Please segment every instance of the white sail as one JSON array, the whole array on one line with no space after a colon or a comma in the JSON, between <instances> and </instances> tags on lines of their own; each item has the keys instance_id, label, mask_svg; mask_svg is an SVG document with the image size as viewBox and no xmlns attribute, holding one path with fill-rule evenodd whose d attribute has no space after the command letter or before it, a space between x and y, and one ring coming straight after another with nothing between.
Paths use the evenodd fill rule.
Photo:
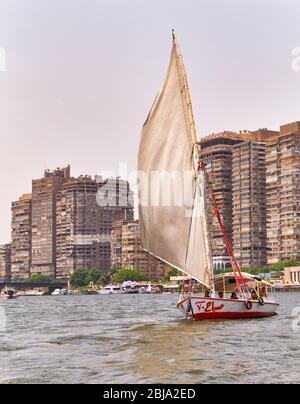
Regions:
<instances>
[{"instance_id":1,"label":"white sail","mask_svg":"<svg viewBox=\"0 0 300 404\"><path fill-rule=\"evenodd\" d=\"M194 125L188 86L183 65L174 39L170 63L163 86L158 95L143 127L139 152L138 168L140 173L139 194L140 199L139 212L143 248L153 255L209 287L212 285L211 272L211 255L209 243L205 202L203 172L197 173L198 152L194 130ZM189 187L192 195L190 207L187 198ZM162 182L157 182L157 175ZM159 198L152 198L154 193Z\"/></svg>"}]
</instances>

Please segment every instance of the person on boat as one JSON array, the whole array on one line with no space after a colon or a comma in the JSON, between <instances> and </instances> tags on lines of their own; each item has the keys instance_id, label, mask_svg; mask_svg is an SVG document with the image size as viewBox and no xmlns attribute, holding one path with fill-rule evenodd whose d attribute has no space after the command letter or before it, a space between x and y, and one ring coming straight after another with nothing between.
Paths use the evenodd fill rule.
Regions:
<instances>
[{"instance_id":1,"label":"person on boat","mask_svg":"<svg viewBox=\"0 0 300 404\"><path fill-rule=\"evenodd\" d=\"M267 298L268 296L267 292L267 288L266 287L262 287L260 294L262 298L263 297Z\"/></svg>"},{"instance_id":2,"label":"person on boat","mask_svg":"<svg viewBox=\"0 0 300 404\"><path fill-rule=\"evenodd\" d=\"M233 292L231 296L232 301L233 300L237 300L238 298L238 296L236 292Z\"/></svg>"},{"instance_id":3,"label":"person on boat","mask_svg":"<svg viewBox=\"0 0 300 404\"><path fill-rule=\"evenodd\" d=\"M219 298L222 299L224 298L224 292L219 292Z\"/></svg>"},{"instance_id":4,"label":"person on boat","mask_svg":"<svg viewBox=\"0 0 300 404\"><path fill-rule=\"evenodd\" d=\"M252 289L251 294L252 301L253 300L258 300L259 297L256 290L254 289Z\"/></svg>"},{"instance_id":5,"label":"person on boat","mask_svg":"<svg viewBox=\"0 0 300 404\"><path fill-rule=\"evenodd\" d=\"M205 291L205 297L208 298L210 297L210 291L206 290L208 291Z\"/></svg>"}]
</instances>

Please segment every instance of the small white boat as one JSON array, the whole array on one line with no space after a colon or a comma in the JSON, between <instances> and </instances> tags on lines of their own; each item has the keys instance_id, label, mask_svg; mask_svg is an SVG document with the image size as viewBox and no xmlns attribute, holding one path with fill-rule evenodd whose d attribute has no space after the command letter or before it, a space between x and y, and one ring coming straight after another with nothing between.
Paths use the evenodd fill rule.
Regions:
<instances>
[{"instance_id":1,"label":"small white boat","mask_svg":"<svg viewBox=\"0 0 300 404\"><path fill-rule=\"evenodd\" d=\"M97 292L98 294L103 295L120 294L124 293L123 292L121 287L119 286L113 285L109 285L107 286L106 286Z\"/></svg>"},{"instance_id":2,"label":"small white boat","mask_svg":"<svg viewBox=\"0 0 300 404\"><path fill-rule=\"evenodd\" d=\"M52 296L65 296L70 294L70 292L66 289L55 289L54 292L51 293Z\"/></svg>"},{"instance_id":3,"label":"small white boat","mask_svg":"<svg viewBox=\"0 0 300 404\"><path fill-rule=\"evenodd\" d=\"M146 286L142 286L139 290L139 293L142 294L151 294L152 292L152 286L149 284L148 286L144 285Z\"/></svg>"},{"instance_id":4,"label":"small white boat","mask_svg":"<svg viewBox=\"0 0 300 404\"><path fill-rule=\"evenodd\" d=\"M139 288L136 286L129 286L125 288L122 288L122 293L127 294L138 294L139 292Z\"/></svg>"},{"instance_id":5,"label":"small white boat","mask_svg":"<svg viewBox=\"0 0 300 404\"><path fill-rule=\"evenodd\" d=\"M61 295L61 290L60 289L56 289L50 294L53 296L57 296Z\"/></svg>"},{"instance_id":6,"label":"small white boat","mask_svg":"<svg viewBox=\"0 0 300 404\"><path fill-rule=\"evenodd\" d=\"M69 291L66 289L62 289L60 293L60 294L64 296L69 295Z\"/></svg>"},{"instance_id":7,"label":"small white boat","mask_svg":"<svg viewBox=\"0 0 300 404\"><path fill-rule=\"evenodd\" d=\"M1 298L8 300L14 299L18 297L14 289L10 288L6 288L3 292L2 291Z\"/></svg>"}]
</instances>

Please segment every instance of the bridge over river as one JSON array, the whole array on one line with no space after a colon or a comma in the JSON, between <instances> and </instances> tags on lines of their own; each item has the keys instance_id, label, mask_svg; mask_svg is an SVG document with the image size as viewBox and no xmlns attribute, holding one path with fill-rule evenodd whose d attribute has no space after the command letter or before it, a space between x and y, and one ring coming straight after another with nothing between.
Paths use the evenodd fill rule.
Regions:
<instances>
[{"instance_id":1,"label":"bridge over river","mask_svg":"<svg viewBox=\"0 0 300 404\"><path fill-rule=\"evenodd\" d=\"M31 290L37 288L47 288L49 292L50 293L51 293L56 289L63 289L68 287L68 281L66 280L54 280L56 281L38 282L23 282L13 281L9 282L3 281L5 282L0 282L0 291L1 291L7 287L10 287L16 290Z\"/></svg>"}]
</instances>

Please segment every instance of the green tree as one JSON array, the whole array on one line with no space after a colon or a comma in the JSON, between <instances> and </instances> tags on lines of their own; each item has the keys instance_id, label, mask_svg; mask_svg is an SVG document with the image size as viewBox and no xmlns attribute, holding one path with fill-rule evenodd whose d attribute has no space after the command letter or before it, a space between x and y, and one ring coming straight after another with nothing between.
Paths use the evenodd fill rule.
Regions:
<instances>
[{"instance_id":1,"label":"green tree","mask_svg":"<svg viewBox=\"0 0 300 404\"><path fill-rule=\"evenodd\" d=\"M172 268L168 274L167 274L163 280L163 282L168 282L170 281L170 277L176 276L178 275L178 271L174 268Z\"/></svg>"},{"instance_id":2,"label":"green tree","mask_svg":"<svg viewBox=\"0 0 300 404\"><path fill-rule=\"evenodd\" d=\"M117 269L113 268L112 268L107 272L102 272L97 282L97 284L104 286L112 282L117 272Z\"/></svg>"},{"instance_id":3,"label":"green tree","mask_svg":"<svg viewBox=\"0 0 300 404\"><path fill-rule=\"evenodd\" d=\"M133 269L123 268L117 272L114 278L115 282L120 283L122 283L126 281L144 281L148 280L147 276L139 270L137 269Z\"/></svg>"},{"instance_id":4,"label":"green tree","mask_svg":"<svg viewBox=\"0 0 300 404\"><path fill-rule=\"evenodd\" d=\"M75 288L83 287L88 286L91 282L98 283L99 280L103 273L98 269L78 269L71 275L70 280L70 285Z\"/></svg>"},{"instance_id":5,"label":"green tree","mask_svg":"<svg viewBox=\"0 0 300 404\"><path fill-rule=\"evenodd\" d=\"M40 283L47 282L51 281L50 278L44 275L40 274L35 274L33 275L24 282L29 283Z\"/></svg>"}]
</instances>

